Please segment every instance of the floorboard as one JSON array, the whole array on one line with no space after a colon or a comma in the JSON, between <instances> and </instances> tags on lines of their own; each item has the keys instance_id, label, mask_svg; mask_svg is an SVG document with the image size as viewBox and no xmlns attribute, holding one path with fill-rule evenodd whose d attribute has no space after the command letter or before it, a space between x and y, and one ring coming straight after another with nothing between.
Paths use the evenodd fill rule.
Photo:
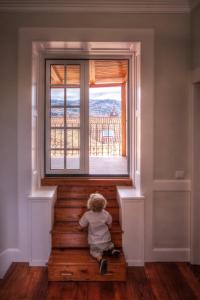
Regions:
<instances>
[{"instance_id":1,"label":"floorboard","mask_svg":"<svg viewBox=\"0 0 200 300\"><path fill-rule=\"evenodd\" d=\"M0 280L0 299L3 300L86 300L160 300L193 300L200 299L200 281L198 275L200 271L200 266L192 266L186 263L146 263L145 267L132 267L128 268L128 277L127 282L86 282L48 283L47 278L47 268L43 267L30 267L25 263L13 263L9 269L3 280Z\"/></svg>"}]
</instances>

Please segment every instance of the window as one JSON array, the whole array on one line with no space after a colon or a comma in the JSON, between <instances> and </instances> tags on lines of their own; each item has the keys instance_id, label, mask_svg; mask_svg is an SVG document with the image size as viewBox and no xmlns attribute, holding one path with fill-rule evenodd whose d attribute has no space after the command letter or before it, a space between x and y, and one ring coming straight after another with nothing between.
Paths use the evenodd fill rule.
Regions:
<instances>
[{"instance_id":1,"label":"window","mask_svg":"<svg viewBox=\"0 0 200 300\"><path fill-rule=\"evenodd\" d=\"M128 155L129 151L128 146L128 97L129 63L128 59L97 59L93 60L46 60L46 174L63 174L108 175L128 175Z\"/></svg>"}]
</instances>

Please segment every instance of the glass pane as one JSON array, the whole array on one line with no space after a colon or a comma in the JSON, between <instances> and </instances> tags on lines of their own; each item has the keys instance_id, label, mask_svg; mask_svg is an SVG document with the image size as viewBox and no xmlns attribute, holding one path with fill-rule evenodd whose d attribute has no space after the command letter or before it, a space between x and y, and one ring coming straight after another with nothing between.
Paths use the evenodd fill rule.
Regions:
<instances>
[{"instance_id":1,"label":"glass pane","mask_svg":"<svg viewBox=\"0 0 200 300\"><path fill-rule=\"evenodd\" d=\"M52 171L54 169L64 169L64 151L62 150L52 150L51 153L51 167Z\"/></svg>"},{"instance_id":2,"label":"glass pane","mask_svg":"<svg viewBox=\"0 0 200 300\"><path fill-rule=\"evenodd\" d=\"M64 84L64 65L51 65L51 84L57 85L62 84Z\"/></svg>"},{"instance_id":3,"label":"glass pane","mask_svg":"<svg viewBox=\"0 0 200 300\"><path fill-rule=\"evenodd\" d=\"M69 149L80 148L80 129L67 129L66 131L67 147Z\"/></svg>"},{"instance_id":4,"label":"glass pane","mask_svg":"<svg viewBox=\"0 0 200 300\"><path fill-rule=\"evenodd\" d=\"M64 106L64 89L62 88L51 88L51 106Z\"/></svg>"},{"instance_id":5,"label":"glass pane","mask_svg":"<svg viewBox=\"0 0 200 300\"><path fill-rule=\"evenodd\" d=\"M51 129L51 148L64 148L64 129Z\"/></svg>"},{"instance_id":6,"label":"glass pane","mask_svg":"<svg viewBox=\"0 0 200 300\"><path fill-rule=\"evenodd\" d=\"M80 150L68 150L67 153L66 161L67 169L80 169Z\"/></svg>"},{"instance_id":7,"label":"glass pane","mask_svg":"<svg viewBox=\"0 0 200 300\"><path fill-rule=\"evenodd\" d=\"M66 121L67 127L80 127L80 108L67 108L66 113Z\"/></svg>"},{"instance_id":8,"label":"glass pane","mask_svg":"<svg viewBox=\"0 0 200 300\"><path fill-rule=\"evenodd\" d=\"M80 65L67 65L66 67L66 71L67 85L80 85Z\"/></svg>"},{"instance_id":9,"label":"glass pane","mask_svg":"<svg viewBox=\"0 0 200 300\"><path fill-rule=\"evenodd\" d=\"M80 106L80 88L67 88L66 91L67 102L67 106Z\"/></svg>"},{"instance_id":10,"label":"glass pane","mask_svg":"<svg viewBox=\"0 0 200 300\"><path fill-rule=\"evenodd\" d=\"M64 108L52 108L51 111L51 127L64 127Z\"/></svg>"}]
</instances>

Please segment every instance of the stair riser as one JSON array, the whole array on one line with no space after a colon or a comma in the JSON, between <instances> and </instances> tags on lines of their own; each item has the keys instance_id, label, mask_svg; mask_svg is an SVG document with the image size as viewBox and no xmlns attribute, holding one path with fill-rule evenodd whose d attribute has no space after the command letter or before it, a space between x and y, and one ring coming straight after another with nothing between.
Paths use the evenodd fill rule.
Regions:
<instances>
[{"instance_id":1,"label":"stair riser","mask_svg":"<svg viewBox=\"0 0 200 300\"><path fill-rule=\"evenodd\" d=\"M55 206L56 207L65 207L69 208L76 207L82 207L87 208L87 199L78 199L80 200L75 199L71 200L65 198L65 199L60 200L60 199L56 201ZM113 200L108 200L107 203L107 207L118 207L118 203L117 200L111 199Z\"/></svg>"},{"instance_id":2,"label":"stair riser","mask_svg":"<svg viewBox=\"0 0 200 300\"><path fill-rule=\"evenodd\" d=\"M88 248L87 235L88 234L79 234L59 233L53 233L52 236L52 246L54 249L56 248L60 249L58 248ZM122 240L121 233L112 233L112 240L116 247L122 248Z\"/></svg>"},{"instance_id":3,"label":"stair riser","mask_svg":"<svg viewBox=\"0 0 200 300\"><path fill-rule=\"evenodd\" d=\"M55 221L79 221L79 220L83 214L86 210L86 208L66 208L60 207L62 208L55 208ZM113 221L119 221L119 208L107 208L108 212L112 215Z\"/></svg>"},{"instance_id":4,"label":"stair riser","mask_svg":"<svg viewBox=\"0 0 200 300\"><path fill-rule=\"evenodd\" d=\"M81 178L77 179L71 178L53 178L46 178L43 183L45 185L57 185L57 201L54 208L54 226L52 232L52 251L48 265L48 281L126 281L126 263L122 250L122 255L118 258L108 257L108 273L105 275L101 275L99 271L99 264L93 259L89 253L89 246L87 240L87 231L79 231L78 222L85 211L87 211L87 200L90 194L99 191L108 201L107 209L112 216L113 220L113 225L111 230L112 240L117 248L122 248L122 233L119 223L119 209L117 200L116 185L130 185L132 180L122 179L85 179Z\"/></svg>"},{"instance_id":5,"label":"stair riser","mask_svg":"<svg viewBox=\"0 0 200 300\"><path fill-rule=\"evenodd\" d=\"M53 266L48 265L48 280L51 281L125 281L126 279L126 266L124 265L108 265L108 273L102 276L99 272L99 268L97 263L90 266L83 265Z\"/></svg>"},{"instance_id":6,"label":"stair riser","mask_svg":"<svg viewBox=\"0 0 200 300\"><path fill-rule=\"evenodd\" d=\"M72 187L68 186L59 186L58 189L57 195L59 199L67 199L65 198L72 199L79 199L84 198L88 199L89 195L98 191L100 193L107 199L112 199L116 198L117 194L116 193L116 187L114 186L103 187L101 186L75 186Z\"/></svg>"}]
</instances>

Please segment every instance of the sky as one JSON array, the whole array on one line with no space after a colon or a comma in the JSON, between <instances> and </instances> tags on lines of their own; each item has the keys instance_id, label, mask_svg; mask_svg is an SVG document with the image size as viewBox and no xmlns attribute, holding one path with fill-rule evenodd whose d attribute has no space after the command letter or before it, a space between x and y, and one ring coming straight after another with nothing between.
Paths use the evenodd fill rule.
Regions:
<instances>
[{"instance_id":1,"label":"sky","mask_svg":"<svg viewBox=\"0 0 200 300\"><path fill-rule=\"evenodd\" d=\"M90 99L96 100L100 99L98 100L114 99L118 101L121 101L121 87L104 87L102 88L90 88L89 91ZM53 88L52 89L52 99L60 99L60 100L64 98L64 89L60 88L57 89ZM69 89L68 90L68 97L70 97L70 100L77 100L79 96L79 89L77 88Z\"/></svg>"}]
</instances>

